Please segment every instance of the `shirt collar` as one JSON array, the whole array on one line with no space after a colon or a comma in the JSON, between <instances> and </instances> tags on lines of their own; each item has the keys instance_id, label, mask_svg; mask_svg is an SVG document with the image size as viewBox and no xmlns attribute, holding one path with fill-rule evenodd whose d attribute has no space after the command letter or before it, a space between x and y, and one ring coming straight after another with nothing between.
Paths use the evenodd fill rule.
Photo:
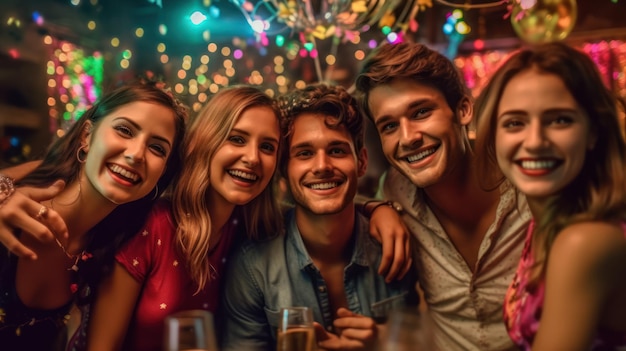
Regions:
<instances>
[{"instance_id":1,"label":"shirt collar","mask_svg":"<svg viewBox=\"0 0 626 351\"><path fill-rule=\"evenodd\" d=\"M368 249L368 245L374 245L368 231L369 229L368 220L358 213L352 235L352 239L356 238L356 242L351 240L351 245L354 245L351 260L347 267L354 265L369 266L370 260L367 253L373 251ZM291 250L295 253L296 265L301 271L312 265L313 267L313 262L309 255L303 242L301 234L297 226L295 218L295 210L291 209L286 213L287 233L287 250Z\"/></svg>"}]
</instances>

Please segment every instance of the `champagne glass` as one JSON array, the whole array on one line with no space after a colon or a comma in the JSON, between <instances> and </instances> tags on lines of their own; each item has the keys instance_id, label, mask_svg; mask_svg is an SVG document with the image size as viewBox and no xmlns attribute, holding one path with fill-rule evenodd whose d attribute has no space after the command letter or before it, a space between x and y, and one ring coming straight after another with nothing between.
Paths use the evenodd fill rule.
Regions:
<instances>
[{"instance_id":1,"label":"champagne glass","mask_svg":"<svg viewBox=\"0 0 626 351\"><path fill-rule=\"evenodd\" d=\"M168 316L165 320L164 351L217 351L216 341L213 323L213 317L210 312L203 310L186 310Z\"/></svg>"},{"instance_id":2,"label":"champagne glass","mask_svg":"<svg viewBox=\"0 0 626 351\"><path fill-rule=\"evenodd\" d=\"M288 308L282 308L280 312L280 316L277 341L277 351L312 351L316 350L316 346L315 333L313 323L312 311L307 307L290 307Z\"/></svg>"},{"instance_id":3,"label":"champagne glass","mask_svg":"<svg viewBox=\"0 0 626 351\"><path fill-rule=\"evenodd\" d=\"M385 332L382 338L382 345L381 350L390 351L419 351L424 350L429 351L435 349L433 337L434 330L432 321L427 313L421 312L416 309L394 310L390 312L385 328Z\"/></svg>"}]
</instances>

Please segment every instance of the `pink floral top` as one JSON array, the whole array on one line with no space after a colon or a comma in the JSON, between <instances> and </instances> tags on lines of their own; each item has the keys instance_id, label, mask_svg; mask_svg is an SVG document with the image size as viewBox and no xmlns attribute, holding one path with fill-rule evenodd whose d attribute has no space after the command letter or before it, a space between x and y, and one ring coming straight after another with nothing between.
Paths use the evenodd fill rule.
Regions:
<instances>
[{"instance_id":1,"label":"pink floral top","mask_svg":"<svg viewBox=\"0 0 626 351\"><path fill-rule=\"evenodd\" d=\"M504 307L504 321L511 339L521 350L527 351L532 349L532 344L539 327L544 300L545 286L545 281L542 281L534 291L527 290L529 268L533 265L533 256L531 250L531 240L534 227L534 220L529 226L527 233L525 245L522 254L515 276L505 296ZM591 350L613 350L619 347L626 346L626 334L613 332L604 330L599 330L594 340ZM622 226L626 237L626 222Z\"/></svg>"},{"instance_id":2,"label":"pink floral top","mask_svg":"<svg viewBox=\"0 0 626 351\"><path fill-rule=\"evenodd\" d=\"M155 206L142 231L129 242L116 256L117 261L124 266L133 277L143 285L132 321L127 333L125 349L137 351L162 349L164 320L168 315L182 310L195 309L203 309L215 313L218 307L221 283L226 261L233 239L236 221L232 221L227 224L217 245L211 250L209 258L212 269L212 278L201 292L194 295L196 288L185 268L185 259L175 251L175 227L172 217L169 203L164 202Z\"/></svg>"}]
</instances>

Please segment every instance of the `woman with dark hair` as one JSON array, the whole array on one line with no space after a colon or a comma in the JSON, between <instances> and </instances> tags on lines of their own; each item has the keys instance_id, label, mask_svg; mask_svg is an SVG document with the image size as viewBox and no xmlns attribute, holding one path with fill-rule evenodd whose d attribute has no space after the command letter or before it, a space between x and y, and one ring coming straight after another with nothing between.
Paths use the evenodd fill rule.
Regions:
<instances>
[{"instance_id":1,"label":"woman with dark hair","mask_svg":"<svg viewBox=\"0 0 626 351\"><path fill-rule=\"evenodd\" d=\"M626 148L619 126L615 99L605 87L593 61L585 54L560 42L522 50L511 56L492 77L478 99L475 108L478 123L476 147L485 188L493 188L506 177L525 195L534 219L529 228L525 247L514 279L506 295L504 306L504 318L510 337L522 350L612 350L626 346L626 218Z\"/></svg>"},{"instance_id":2,"label":"woman with dark hair","mask_svg":"<svg viewBox=\"0 0 626 351\"><path fill-rule=\"evenodd\" d=\"M39 165L16 183L2 175L0 190L0 210L9 217L16 212L13 207L25 205L24 195L16 192L14 187L30 186L45 187L60 179L67 185L53 197L40 203L28 219L15 219L21 228L33 227L28 221L34 219L44 224L53 214L63 220L67 229L67 235L57 235L51 240L37 240L37 235L16 231L16 239L27 249L18 256L5 254L0 266L0 340L3 350L46 350L63 343L58 337L68 318L73 301L78 306L85 306L92 297L91 292L106 273L111 270L116 250L138 231L156 200L175 176L180 166L180 145L184 136L186 111L172 96L161 89L145 84L131 84L118 89L105 96L81 116L65 135L53 143Z\"/></svg>"}]
</instances>

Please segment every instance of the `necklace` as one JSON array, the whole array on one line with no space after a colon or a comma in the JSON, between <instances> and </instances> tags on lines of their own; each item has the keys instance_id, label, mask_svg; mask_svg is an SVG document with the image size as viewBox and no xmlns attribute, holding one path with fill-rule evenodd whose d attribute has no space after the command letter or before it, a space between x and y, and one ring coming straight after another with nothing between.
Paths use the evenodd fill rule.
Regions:
<instances>
[{"instance_id":1,"label":"necklace","mask_svg":"<svg viewBox=\"0 0 626 351\"><path fill-rule=\"evenodd\" d=\"M66 249L62 243L55 237L55 240L58 245L62 250L65 255L70 259L74 260L72 266L67 270L78 271L78 263L80 259L85 260L92 256L86 252L85 248L81 253L74 255L70 254Z\"/></svg>"},{"instance_id":2,"label":"necklace","mask_svg":"<svg viewBox=\"0 0 626 351\"><path fill-rule=\"evenodd\" d=\"M55 240L57 244L61 249L67 258L68 258L74 261L71 267L67 269L73 271L78 272L78 262L81 260L85 261L91 257L91 254L87 253L86 249L84 249L78 254L73 254L69 253L65 247L55 235ZM67 206L71 205L77 202L80 196L82 190L80 180L78 183L79 188L78 193L75 199L69 203L61 205ZM54 210L54 197L50 201L50 207Z\"/></svg>"}]
</instances>

